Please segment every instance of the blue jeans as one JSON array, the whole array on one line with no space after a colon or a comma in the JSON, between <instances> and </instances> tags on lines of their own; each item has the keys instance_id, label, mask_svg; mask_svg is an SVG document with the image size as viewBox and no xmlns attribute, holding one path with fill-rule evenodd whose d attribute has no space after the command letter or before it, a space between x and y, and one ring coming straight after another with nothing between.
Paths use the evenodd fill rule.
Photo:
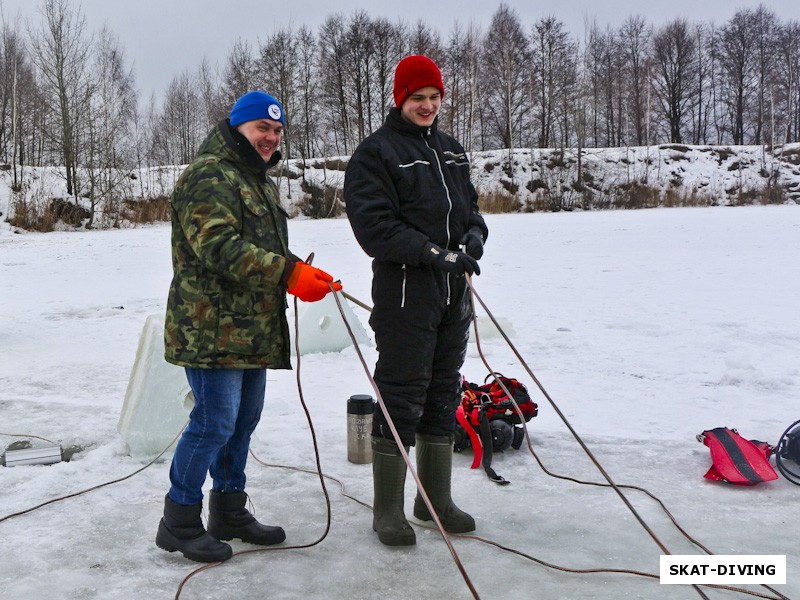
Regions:
<instances>
[{"instance_id":1,"label":"blue jeans","mask_svg":"<svg viewBox=\"0 0 800 600\"><path fill-rule=\"evenodd\" d=\"M245 469L251 436L259 421L264 403L266 383L266 369L208 369L186 368L187 377L195 399L195 405L190 414L190 421L177 445L171 465L169 497L178 504L191 505L201 503L203 496L202 489L208 472L212 476L213 490L219 492L236 492L244 490L246 480Z\"/></svg>"}]
</instances>

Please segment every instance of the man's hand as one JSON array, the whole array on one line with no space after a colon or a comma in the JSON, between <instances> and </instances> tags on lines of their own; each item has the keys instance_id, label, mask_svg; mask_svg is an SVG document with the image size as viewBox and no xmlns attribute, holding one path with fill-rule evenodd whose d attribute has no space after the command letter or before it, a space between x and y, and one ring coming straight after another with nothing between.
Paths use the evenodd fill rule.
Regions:
<instances>
[{"instance_id":1,"label":"man's hand","mask_svg":"<svg viewBox=\"0 0 800 600\"><path fill-rule=\"evenodd\" d=\"M473 227L460 238L459 245L464 246L467 254L476 260L479 260L482 256L484 252L483 243L483 236L481 231L478 227Z\"/></svg>"},{"instance_id":2,"label":"man's hand","mask_svg":"<svg viewBox=\"0 0 800 600\"><path fill-rule=\"evenodd\" d=\"M333 277L327 273L317 268L300 261L293 263L287 259L287 268L292 268L287 279L287 291L296 296L301 300L307 302L313 302L323 299L331 290L329 284L332 284L334 289L339 292L343 287L339 282L334 282Z\"/></svg>"},{"instance_id":3,"label":"man's hand","mask_svg":"<svg viewBox=\"0 0 800 600\"><path fill-rule=\"evenodd\" d=\"M421 261L437 269L460 276L467 272L469 275L480 274L480 269L476 260L471 256L465 253L459 251L442 249L442 248L430 242L426 246Z\"/></svg>"}]
</instances>

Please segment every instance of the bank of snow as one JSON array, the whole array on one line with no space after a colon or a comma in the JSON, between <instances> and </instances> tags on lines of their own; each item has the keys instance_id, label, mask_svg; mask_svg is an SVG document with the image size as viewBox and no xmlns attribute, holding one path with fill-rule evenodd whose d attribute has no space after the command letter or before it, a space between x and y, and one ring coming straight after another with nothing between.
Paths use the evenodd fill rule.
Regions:
<instances>
[{"instance_id":1,"label":"bank of snow","mask_svg":"<svg viewBox=\"0 0 800 600\"><path fill-rule=\"evenodd\" d=\"M661 206L701 206L800 203L800 144L789 144L772 149L765 146L696 146L669 144L642 147L567 149L524 149L477 152L471 155L472 179L482 198L483 205L502 212L618 208L641 208ZM292 216L324 217L339 214L342 208L342 189L348 156L288 161L272 172L279 185L282 203ZM154 198L170 195L183 166L135 169L119 179L117 198ZM54 168L26 168L19 173L30 199L37 202L66 197L62 170ZM8 213L5 205L12 179L11 171L0 171L0 213Z\"/></svg>"}]
</instances>

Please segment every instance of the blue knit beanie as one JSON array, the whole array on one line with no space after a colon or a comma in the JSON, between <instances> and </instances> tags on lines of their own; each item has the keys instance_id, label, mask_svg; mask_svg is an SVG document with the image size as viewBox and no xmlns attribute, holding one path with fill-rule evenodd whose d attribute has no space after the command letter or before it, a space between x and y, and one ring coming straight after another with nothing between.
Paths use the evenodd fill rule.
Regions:
<instances>
[{"instance_id":1,"label":"blue knit beanie","mask_svg":"<svg viewBox=\"0 0 800 600\"><path fill-rule=\"evenodd\" d=\"M279 101L272 96L262 91L255 90L248 92L239 98L234 105L230 114L230 122L231 126L235 127L245 122L260 119L271 119L285 125L284 114L283 108Z\"/></svg>"}]
</instances>

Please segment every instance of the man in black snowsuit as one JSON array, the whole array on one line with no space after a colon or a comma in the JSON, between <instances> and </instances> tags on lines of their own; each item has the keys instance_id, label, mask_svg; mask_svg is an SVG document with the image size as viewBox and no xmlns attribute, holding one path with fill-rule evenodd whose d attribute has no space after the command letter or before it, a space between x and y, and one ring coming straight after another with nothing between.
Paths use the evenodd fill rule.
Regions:
<instances>
[{"instance_id":1,"label":"man in black snowsuit","mask_svg":"<svg viewBox=\"0 0 800 600\"><path fill-rule=\"evenodd\" d=\"M455 139L437 129L437 115L445 92L440 71L432 60L422 55L406 56L396 67L393 91L396 107L391 109L383 126L366 138L351 157L345 177L344 192L347 214L356 238L366 253L374 258L372 293L374 308L370 319L379 352L374 377L404 447L416 446L418 475L446 531L461 533L475 530L475 520L452 502L450 491L455 410L459 400L460 369L465 357L472 314L465 274L480 274L478 263L488 231L477 205L477 193L471 183L469 165L464 149ZM385 545L414 545L415 533L406 520L403 507L406 466L382 412L378 410L373 421L374 530ZM418 493L413 514L421 520L432 520L430 513Z\"/></svg>"}]
</instances>

